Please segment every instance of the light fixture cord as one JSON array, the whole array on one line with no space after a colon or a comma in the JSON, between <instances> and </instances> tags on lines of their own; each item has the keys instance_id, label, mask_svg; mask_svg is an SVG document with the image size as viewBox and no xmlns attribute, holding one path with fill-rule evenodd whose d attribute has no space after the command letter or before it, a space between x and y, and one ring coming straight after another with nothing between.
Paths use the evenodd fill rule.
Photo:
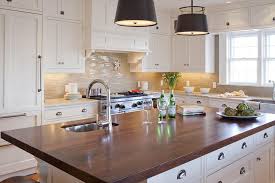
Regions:
<instances>
[{"instance_id":1,"label":"light fixture cord","mask_svg":"<svg viewBox=\"0 0 275 183\"><path fill-rule=\"evenodd\" d=\"M193 15L194 9L193 11L194 5L193 0L191 0L191 12Z\"/></svg>"}]
</instances>

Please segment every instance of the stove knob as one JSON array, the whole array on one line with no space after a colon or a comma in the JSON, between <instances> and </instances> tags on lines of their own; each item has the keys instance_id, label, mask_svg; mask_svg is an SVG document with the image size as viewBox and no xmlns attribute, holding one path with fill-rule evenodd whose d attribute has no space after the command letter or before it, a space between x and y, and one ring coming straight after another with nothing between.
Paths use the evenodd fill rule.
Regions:
<instances>
[{"instance_id":1,"label":"stove knob","mask_svg":"<svg viewBox=\"0 0 275 183\"><path fill-rule=\"evenodd\" d=\"M120 109L125 109L126 108L125 105L120 105Z\"/></svg>"},{"instance_id":2,"label":"stove knob","mask_svg":"<svg viewBox=\"0 0 275 183\"><path fill-rule=\"evenodd\" d=\"M120 104L116 104L115 107L116 109L121 107L121 105Z\"/></svg>"},{"instance_id":3,"label":"stove knob","mask_svg":"<svg viewBox=\"0 0 275 183\"><path fill-rule=\"evenodd\" d=\"M144 102L141 101L137 102L137 105L142 105L143 103Z\"/></svg>"},{"instance_id":4,"label":"stove knob","mask_svg":"<svg viewBox=\"0 0 275 183\"><path fill-rule=\"evenodd\" d=\"M138 106L135 102L132 106L133 107L137 107Z\"/></svg>"}]
</instances>

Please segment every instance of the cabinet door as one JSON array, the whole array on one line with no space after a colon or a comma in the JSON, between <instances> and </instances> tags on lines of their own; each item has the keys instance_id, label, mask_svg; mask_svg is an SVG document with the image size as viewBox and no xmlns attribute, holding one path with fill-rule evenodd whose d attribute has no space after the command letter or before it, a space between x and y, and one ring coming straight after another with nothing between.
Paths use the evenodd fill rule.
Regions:
<instances>
[{"instance_id":1,"label":"cabinet door","mask_svg":"<svg viewBox=\"0 0 275 183\"><path fill-rule=\"evenodd\" d=\"M255 154L254 163L255 170L254 171L254 178L255 182L253 183L269 183L271 182L270 177L271 177L270 172L271 174L270 169L271 165L270 156L271 156L270 149L265 149L260 151Z\"/></svg>"},{"instance_id":2,"label":"cabinet door","mask_svg":"<svg viewBox=\"0 0 275 183\"><path fill-rule=\"evenodd\" d=\"M106 18L107 28L112 31L116 30L125 31L131 29L131 28L120 26L116 25L114 22L116 14L117 7L118 3L118 0L107 0Z\"/></svg>"},{"instance_id":3,"label":"cabinet door","mask_svg":"<svg viewBox=\"0 0 275 183\"><path fill-rule=\"evenodd\" d=\"M54 17L58 17L60 13L61 5L61 4L60 0L47 0L43 2L43 13L47 16Z\"/></svg>"},{"instance_id":4,"label":"cabinet door","mask_svg":"<svg viewBox=\"0 0 275 183\"><path fill-rule=\"evenodd\" d=\"M45 60L46 66L48 70L53 69L57 69L55 68L61 67L62 62L59 53L60 55L60 35L61 25L58 20L45 19L44 22L45 22L44 27L44 44Z\"/></svg>"},{"instance_id":5,"label":"cabinet door","mask_svg":"<svg viewBox=\"0 0 275 183\"><path fill-rule=\"evenodd\" d=\"M152 69L152 71L159 72L166 72L170 71L171 59L171 43L170 36L162 35L152 34L150 39L149 46L151 53L149 53L148 58L149 62L147 65L148 68Z\"/></svg>"},{"instance_id":6,"label":"cabinet door","mask_svg":"<svg viewBox=\"0 0 275 183\"><path fill-rule=\"evenodd\" d=\"M135 49L138 50L148 50L149 49L149 45L148 40L149 39L137 38L135 40Z\"/></svg>"},{"instance_id":7,"label":"cabinet door","mask_svg":"<svg viewBox=\"0 0 275 183\"><path fill-rule=\"evenodd\" d=\"M181 72L186 71L189 65L189 51L188 42L188 38L183 36L173 36L173 46L172 44L173 50L173 71L176 72Z\"/></svg>"},{"instance_id":8,"label":"cabinet door","mask_svg":"<svg viewBox=\"0 0 275 183\"><path fill-rule=\"evenodd\" d=\"M194 37L189 37L188 43L189 47L189 61L190 63L187 68L188 72L205 72L205 37L203 36L196 36Z\"/></svg>"},{"instance_id":9,"label":"cabinet door","mask_svg":"<svg viewBox=\"0 0 275 183\"><path fill-rule=\"evenodd\" d=\"M275 23L275 5L263 5L265 6L260 6L252 7L251 10L251 24L255 26L274 25Z\"/></svg>"},{"instance_id":10,"label":"cabinet door","mask_svg":"<svg viewBox=\"0 0 275 183\"><path fill-rule=\"evenodd\" d=\"M159 14L158 12L157 17L158 24L157 25L152 27L151 30L152 33L157 34L170 35L171 32L170 27L171 29L170 24L170 15L166 14Z\"/></svg>"},{"instance_id":11,"label":"cabinet door","mask_svg":"<svg viewBox=\"0 0 275 183\"><path fill-rule=\"evenodd\" d=\"M6 52L5 51L7 68L6 73L5 91L6 107L9 111L13 111L17 109L21 110L34 109L40 109L41 105L41 95L38 91L41 85L41 79L38 78L41 76L41 65L40 61L37 56L41 54L42 34L42 16L38 15L22 13L18 12L8 12L8 18L6 24L7 28L6 37L7 41Z\"/></svg>"},{"instance_id":12,"label":"cabinet door","mask_svg":"<svg viewBox=\"0 0 275 183\"><path fill-rule=\"evenodd\" d=\"M250 21L249 10L248 8L243 8L241 9L240 9L228 12L228 20L229 26L227 23L227 27L228 26L230 30L231 28L234 29L234 28L241 29L249 26Z\"/></svg>"},{"instance_id":13,"label":"cabinet door","mask_svg":"<svg viewBox=\"0 0 275 183\"><path fill-rule=\"evenodd\" d=\"M92 29L95 30L105 30L105 29L107 25L107 10L106 12L107 7L106 0L92 0Z\"/></svg>"},{"instance_id":14,"label":"cabinet door","mask_svg":"<svg viewBox=\"0 0 275 183\"><path fill-rule=\"evenodd\" d=\"M126 51L133 50L134 48L134 43L135 45L134 38L131 36L127 36L108 34L106 40L106 46L108 49L122 51Z\"/></svg>"},{"instance_id":15,"label":"cabinet door","mask_svg":"<svg viewBox=\"0 0 275 183\"><path fill-rule=\"evenodd\" d=\"M228 29L227 28L226 22L228 22L228 16L226 12L215 12L217 13L209 14L208 19L209 28L210 32L224 30Z\"/></svg>"},{"instance_id":16,"label":"cabinet door","mask_svg":"<svg viewBox=\"0 0 275 183\"><path fill-rule=\"evenodd\" d=\"M72 20L76 20L80 21L82 20L83 6L83 0L60 0L61 2L61 8L60 13L61 17L67 19Z\"/></svg>"},{"instance_id":17,"label":"cabinet door","mask_svg":"<svg viewBox=\"0 0 275 183\"><path fill-rule=\"evenodd\" d=\"M82 51L82 27L80 23L62 22L61 23L61 29L60 34L61 32L60 39L61 43L60 44L61 48L60 49L61 62L64 63L61 68L68 69L81 69L82 67L83 62Z\"/></svg>"},{"instance_id":18,"label":"cabinet door","mask_svg":"<svg viewBox=\"0 0 275 183\"><path fill-rule=\"evenodd\" d=\"M8 6L15 8L30 10L37 11L42 11L42 0L13 0L8 3Z\"/></svg>"},{"instance_id":19,"label":"cabinet door","mask_svg":"<svg viewBox=\"0 0 275 183\"><path fill-rule=\"evenodd\" d=\"M6 16L4 12L2 11L0 11L0 112L1 114L4 110L4 88L5 74L4 76L5 70L5 31L6 27L5 24Z\"/></svg>"}]
</instances>

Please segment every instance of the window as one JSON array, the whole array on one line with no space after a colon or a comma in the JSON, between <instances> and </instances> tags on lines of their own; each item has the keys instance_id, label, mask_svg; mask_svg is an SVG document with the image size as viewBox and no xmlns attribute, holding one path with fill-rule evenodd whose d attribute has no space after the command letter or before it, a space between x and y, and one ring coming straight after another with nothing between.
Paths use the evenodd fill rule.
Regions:
<instances>
[{"instance_id":1,"label":"window","mask_svg":"<svg viewBox=\"0 0 275 183\"><path fill-rule=\"evenodd\" d=\"M239 32L229 33L220 35L220 81L222 84L243 85L249 85L266 86L270 85L270 81L275 81L275 30L261 30L263 31Z\"/></svg>"},{"instance_id":2,"label":"window","mask_svg":"<svg viewBox=\"0 0 275 183\"><path fill-rule=\"evenodd\" d=\"M236 35L232 35L230 38L230 49L228 61L229 61L229 83L243 84L247 84L249 83L253 84L257 84L258 80L257 79L257 67L259 58L257 57L259 56L258 49L258 42L259 42L257 33L252 33L254 34Z\"/></svg>"},{"instance_id":3,"label":"window","mask_svg":"<svg viewBox=\"0 0 275 183\"><path fill-rule=\"evenodd\" d=\"M275 32L269 32L265 34L265 38L264 53L264 74L265 72L264 79L264 84L268 84L270 80L275 81Z\"/></svg>"}]
</instances>

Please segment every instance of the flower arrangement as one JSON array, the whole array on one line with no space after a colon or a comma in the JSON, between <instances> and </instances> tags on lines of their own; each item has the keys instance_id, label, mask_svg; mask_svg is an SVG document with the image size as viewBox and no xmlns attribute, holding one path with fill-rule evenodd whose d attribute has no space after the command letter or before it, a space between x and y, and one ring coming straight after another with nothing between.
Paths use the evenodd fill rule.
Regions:
<instances>
[{"instance_id":1,"label":"flower arrangement","mask_svg":"<svg viewBox=\"0 0 275 183\"><path fill-rule=\"evenodd\" d=\"M168 73L164 73L162 76L162 77L164 81L169 87L170 90L174 90L178 81L178 80L181 76L181 74L177 72L170 72Z\"/></svg>"}]
</instances>

